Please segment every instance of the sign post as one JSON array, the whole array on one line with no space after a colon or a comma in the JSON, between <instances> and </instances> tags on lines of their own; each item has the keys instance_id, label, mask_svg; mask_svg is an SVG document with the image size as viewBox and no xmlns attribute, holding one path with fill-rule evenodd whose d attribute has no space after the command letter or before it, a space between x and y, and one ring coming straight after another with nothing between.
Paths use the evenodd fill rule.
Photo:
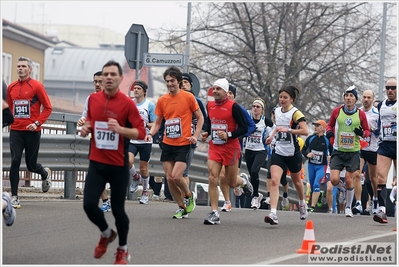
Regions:
<instances>
[{"instance_id":1,"label":"sign post","mask_svg":"<svg viewBox=\"0 0 399 267\"><path fill-rule=\"evenodd\" d=\"M141 59L141 55L148 52L149 40L148 36L143 26L139 24L132 24L129 30L125 36L125 57L130 68L132 69L136 69L136 79L140 78L139 77L139 71L143 65L143 60Z\"/></svg>"}]
</instances>

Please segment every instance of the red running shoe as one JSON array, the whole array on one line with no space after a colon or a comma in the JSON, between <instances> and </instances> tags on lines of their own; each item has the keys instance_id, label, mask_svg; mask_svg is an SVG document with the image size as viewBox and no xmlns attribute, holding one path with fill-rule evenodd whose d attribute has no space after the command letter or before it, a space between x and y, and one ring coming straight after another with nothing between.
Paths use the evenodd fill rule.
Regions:
<instances>
[{"instance_id":1,"label":"red running shoe","mask_svg":"<svg viewBox=\"0 0 399 267\"><path fill-rule=\"evenodd\" d=\"M115 260L114 264L117 264L126 265L130 262L130 258L131 258L128 252L128 251L123 250L118 248L116 253L115 254Z\"/></svg>"},{"instance_id":2,"label":"red running shoe","mask_svg":"<svg viewBox=\"0 0 399 267\"><path fill-rule=\"evenodd\" d=\"M99 242L95 249L94 253L94 257L97 258L101 258L107 251L108 244L114 241L117 235L117 233L113 230L111 228L111 235L109 238L101 237Z\"/></svg>"}]
</instances>

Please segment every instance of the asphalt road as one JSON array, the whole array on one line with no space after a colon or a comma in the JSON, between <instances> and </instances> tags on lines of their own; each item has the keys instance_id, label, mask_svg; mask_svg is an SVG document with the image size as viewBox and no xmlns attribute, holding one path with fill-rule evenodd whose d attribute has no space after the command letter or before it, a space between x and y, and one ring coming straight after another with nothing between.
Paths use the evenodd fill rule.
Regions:
<instances>
[{"instance_id":1,"label":"asphalt road","mask_svg":"<svg viewBox=\"0 0 399 267\"><path fill-rule=\"evenodd\" d=\"M152 202L148 205L143 205L130 199L125 206L130 219L130 230L128 238L128 248L131 255L131 264L136 265L262 265L296 265L309 264L308 254L296 254L296 250L302 247L306 222L299 219L299 213L291 211L278 211L279 225L264 224L264 216L270 211L266 210L235 209L230 213L221 213L221 225L204 225L203 221L211 207L197 206L187 219L171 219L177 207L175 203ZM2 226L2 265L108 265L113 264L115 252L118 244L117 240L110 244L107 254L101 259L94 259L93 252L101 233L88 219L82 208L82 200L69 200L36 198L20 200L22 208L17 210L17 219L12 227ZM334 244L352 245L364 242L371 244L377 242L395 242L395 262L397 262L397 234L393 230L397 223L395 218L389 217L389 223L384 225L374 222L371 217L358 215L353 218L347 218L342 215L318 213L309 214L308 220L312 220L316 244L327 242ZM110 225L114 228L114 220L111 212L105 215ZM387 264L383 262L373 262L373 264Z\"/></svg>"}]
</instances>

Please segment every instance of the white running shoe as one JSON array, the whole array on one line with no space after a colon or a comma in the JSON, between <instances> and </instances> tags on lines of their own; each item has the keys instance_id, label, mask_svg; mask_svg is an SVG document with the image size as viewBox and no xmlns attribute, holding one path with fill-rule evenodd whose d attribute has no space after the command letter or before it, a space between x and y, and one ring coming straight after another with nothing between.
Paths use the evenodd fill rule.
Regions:
<instances>
[{"instance_id":1,"label":"white running shoe","mask_svg":"<svg viewBox=\"0 0 399 267\"><path fill-rule=\"evenodd\" d=\"M221 209L222 212L231 212L232 207L231 203L228 203L224 202L224 204L222 208Z\"/></svg>"},{"instance_id":2,"label":"white running shoe","mask_svg":"<svg viewBox=\"0 0 399 267\"><path fill-rule=\"evenodd\" d=\"M266 200L265 198L264 203L270 205L270 197L266 197Z\"/></svg>"},{"instance_id":3,"label":"white running shoe","mask_svg":"<svg viewBox=\"0 0 399 267\"><path fill-rule=\"evenodd\" d=\"M3 217L4 221L7 226L11 226L14 222L16 217L16 213L14 208L12 205L10 196L8 192L3 192L2 197L2 199L6 202L6 206L4 210L3 211Z\"/></svg>"},{"instance_id":4,"label":"white running shoe","mask_svg":"<svg viewBox=\"0 0 399 267\"><path fill-rule=\"evenodd\" d=\"M287 209L289 205L289 202L288 197L286 198L283 197L282 201L281 202L282 207L285 209Z\"/></svg>"},{"instance_id":5,"label":"white running shoe","mask_svg":"<svg viewBox=\"0 0 399 267\"><path fill-rule=\"evenodd\" d=\"M51 184L51 172L50 168L46 167L44 167L44 169L47 174L46 178L44 179L42 179L42 191L44 192L48 192L49 188L50 190Z\"/></svg>"},{"instance_id":6,"label":"white running shoe","mask_svg":"<svg viewBox=\"0 0 399 267\"><path fill-rule=\"evenodd\" d=\"M354 217L352 212L351 209L352 208L346 207L345 210L345 216L348 217Z\"/></svg>"},{"instance_id":7,"label":"white running shoe","mask_svg":"<svg viewBox=\"0 0 399 267\"><path fill-rule=\"evenodd\" d=\"M261 202L263 198L263 195L260 193L257 194L260 196L256 197L253 197L251 201L251 208L255 210L260 208L261 206Z\"/></svg>"},{"instance_id":8,"label":"white running shoe","mask_svg":"<svg viewBox=\"0 0 399 267\"><path fill-rule=\"evenodd\" d=\"M140 181L140 174L137 173L133 176L132 181L132 182L130 186L130 191L131 193L135 193L138 189L138 188Z\"/></svg>"},{"instance_id":9,"label":"white running shoe","mask_svg":"<svg viewBox=\"0 0 399 267\"><path fill-rule=\"evenodd\" d=\"M278 223L278 219L277 215L273 213L269 213L269 215L266 215L264 219L265 224L266 223L270 223L272 225L277 225Z\"/></svg>"},{"instance_id":10,"label":"white running shoe","mask_svg":"<svg viewBox=\"0 0 399 267\"><path fill-rule=\"evenodd\" d=\"M306 204L300 205L299 203L298 208L299 206L300 218L301 220L305 220L306 219L308 215L307 206Z\"/></svg>"},{"instance_id":11,"label":"white running shoe","mask_svg":"<svg viewBox=\"0 0 399 267\"><path fill-rule=\"evenodd\" d=\"M148 191L143 191L139 202L141 204L148 204L149 202Z\"/></svg>"}]
</instances>

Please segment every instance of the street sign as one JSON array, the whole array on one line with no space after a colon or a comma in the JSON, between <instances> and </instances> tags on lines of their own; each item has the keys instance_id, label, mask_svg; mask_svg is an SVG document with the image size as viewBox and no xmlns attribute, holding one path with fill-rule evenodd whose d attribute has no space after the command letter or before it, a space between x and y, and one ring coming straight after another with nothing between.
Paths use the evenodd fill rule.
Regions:
<instances>
[{"instance_id":1,"label":"street sign","mask_svg":"<svg viewBox=\"0 0 399 267\"><path fill-rule=\"evenodd\" d=\"M173 54L153 53L144 53L144 65L147 66L183 66L184 64L184 55L182 54Z\"/></svg>"},{"instance_id":2,"label":"street sign","mask_svg":"<svg viewBox=\"0 0 399 267\"><path fill-rule=\"evenodd\" d=\"M192 86L191 91L195 94L193 95L198 96L200 89L200 85L199 80L196 76L196 75L190 72L189 75L192 81Z\"/></svg>"},{"instance_id":3,"label":"street sign","mask_svg":"<svg viewBox=\"0 0 399 267\"><path fill-rule=\"evenodd\" d=\"M207 101L210 102L214 101L213 91L213 87L210 87L208 90L207 97Z\"/></svg>"},{"instance_id":4,"label":"street sign","mask_svg":"<svg viewBox=\"0 0 399 267\"><path fill-rule=\"evenodd\" d=\"M149 40L148 36L143 26L139 24L132 24L129 30L125 36L125 57L127 61L130 68L138 70L143 66L143 61L142 57L143 53L148 53Z\"/></svg>"}]
</instances>

